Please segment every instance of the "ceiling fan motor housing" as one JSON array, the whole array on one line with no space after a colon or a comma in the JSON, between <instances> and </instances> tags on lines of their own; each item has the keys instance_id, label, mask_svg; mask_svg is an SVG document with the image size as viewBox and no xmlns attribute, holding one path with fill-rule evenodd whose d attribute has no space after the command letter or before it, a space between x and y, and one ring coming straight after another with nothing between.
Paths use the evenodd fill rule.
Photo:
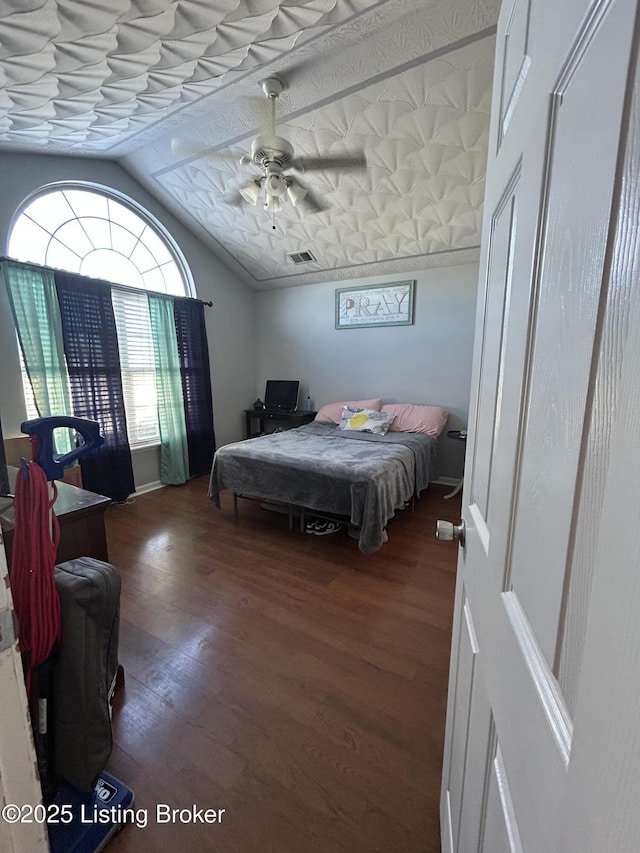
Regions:
<instances>
[{"instance_id":1,"label":"ceiling fan motor housing","mask_svg":"<svg viewBox=\"0 0 640 853\"><path fill-rule=\"evenodd\" d=\"M284 138L269 134L260 134L253 141L251 151L251 159L254 164L259 167L269 171L284 170L291 168L293 164L294 153L292 145ZM273 165L277 169L272 169Z\"/></svg>"}]
</instances>

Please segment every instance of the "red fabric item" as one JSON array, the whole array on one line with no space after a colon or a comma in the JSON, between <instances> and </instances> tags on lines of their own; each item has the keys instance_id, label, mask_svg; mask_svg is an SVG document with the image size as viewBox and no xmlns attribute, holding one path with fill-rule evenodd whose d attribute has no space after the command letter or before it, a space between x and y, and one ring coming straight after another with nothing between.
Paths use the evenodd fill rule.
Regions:
<instances>
[{"instance_id":1,"label":"red fabric item","mask_svg":"<svg viewBox=\"0 0 640 853\"><path fill-rule=\"evenodd\" d=\"M60 634L60 603L54 573L59 536L59 522L52 508L57 496L56 484L52 483L52 495L50 499L48 482L42 468L33 461L26 465L28 477L24 475L23 466L19 469L16 482L15 507L15 526L10 579L13 599L18 621L18 632L20 651L31 653L26 679L27 693L30 689L30 677L32 668L47 659Z\"/></svg>"}]
</instances>

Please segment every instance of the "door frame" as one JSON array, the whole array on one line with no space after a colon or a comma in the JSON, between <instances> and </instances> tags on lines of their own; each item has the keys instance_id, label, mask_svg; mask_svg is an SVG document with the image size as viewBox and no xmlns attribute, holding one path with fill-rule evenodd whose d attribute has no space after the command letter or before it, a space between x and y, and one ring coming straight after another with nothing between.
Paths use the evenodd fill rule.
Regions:
<instances>
[{"instance_id":1,"label":"door frame","mask_svg":"<svg viewBox=\"0 0 640 853\"><path fill-rule=\"evenodd\" d=\"M23 809L23 818L31 817L31 822L9 822L0 816L0 849L5 853L46 853L49 849L46 825L33 819L33 808L42 803L42 799L21 660L17 645L14 628L15 623L3 541L0 530L0 617L3 629L0 633L0 802L4 808L8 803Z\"/></svg>"}]
</instances>

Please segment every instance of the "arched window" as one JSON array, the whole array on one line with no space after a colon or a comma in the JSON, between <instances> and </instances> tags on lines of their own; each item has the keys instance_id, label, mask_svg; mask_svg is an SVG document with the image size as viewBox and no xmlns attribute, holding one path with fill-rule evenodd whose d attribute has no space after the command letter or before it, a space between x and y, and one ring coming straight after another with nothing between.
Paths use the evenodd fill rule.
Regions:
<instances>
[{"instance_id":1,"label":"arched window","mask_svg":"<svg viewBox=\"0 0 640 853\"><path fill-rule=\"evenodd\" d=\"M159 437L154 354L147 299L140 289L178 296L194 296L191 276L181 252L166 230L147 212L129 199L110 189L82 183L57 183L41 188L23 203L14 216L6 252L11 258L110 281L123 287L113 290L112 297L118 335L125 406L129 438L132 448L158 443ZM31 386L23 366L23 381L28 417L37 417Z\"/></svg>"},{"instance_id":2,"label":"arched window","mask_svg":"<svg viewBox=\"0 0 640 853\"><path fill-rule=\"evenodd\" d=\"M74 183L50 185L39 190L23 203L14 217L8 244L8 255L17 260L27 261L107 280L124 285L175 295L193 295L191 280L185 261L173 239L152 216L130 200L106 188Z\"/></svg>"}]
</instances>

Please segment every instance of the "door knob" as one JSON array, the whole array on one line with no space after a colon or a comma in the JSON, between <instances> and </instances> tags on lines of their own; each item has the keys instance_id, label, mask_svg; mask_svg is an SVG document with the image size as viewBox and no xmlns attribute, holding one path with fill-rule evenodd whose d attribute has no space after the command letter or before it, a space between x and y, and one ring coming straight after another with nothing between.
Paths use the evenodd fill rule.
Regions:
<instances>
[{"instance_id":1,"label":"door knob","mask_svg":"<svg viewBox=\"0 0 640 853\"><path fill-rule=\"evenodd\" d=\"M463 518L457 526L450 522L442 520L437 520L435 534L437 539L444 540L458 540L461 546L464 547L465 543L465 522Z\"/></svg>"}]
</instances>

